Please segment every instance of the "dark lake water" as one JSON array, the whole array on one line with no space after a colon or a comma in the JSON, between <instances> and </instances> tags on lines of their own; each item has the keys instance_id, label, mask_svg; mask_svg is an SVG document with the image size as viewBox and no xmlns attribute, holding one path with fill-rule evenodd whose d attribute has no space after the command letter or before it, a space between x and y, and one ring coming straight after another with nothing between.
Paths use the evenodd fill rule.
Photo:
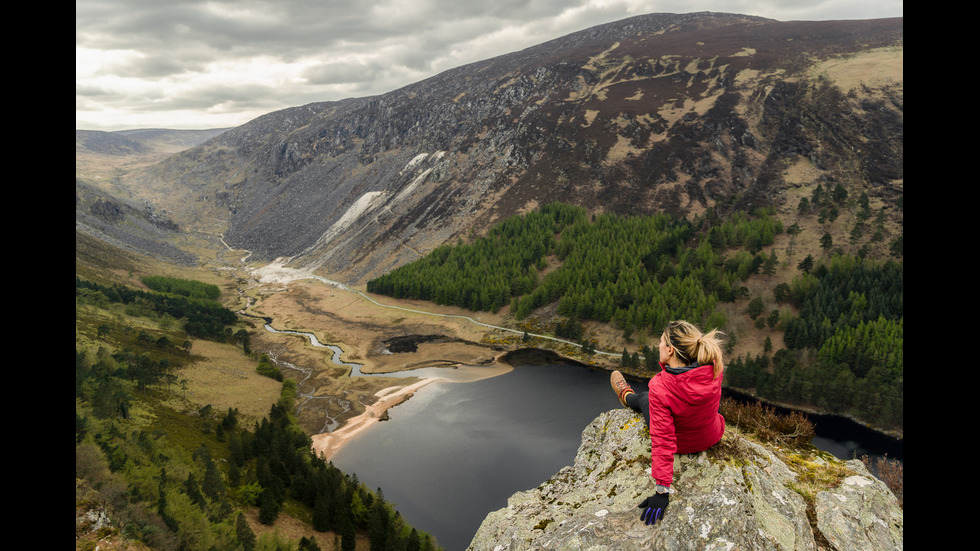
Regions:
<instances>
[{"instance_id":1,"label":"dark lake water","mask_svg":"<svg viewBox=\"0 0 980 551\"><path fill-rule=\"evenodd\" d=\"M607 375L578 366L566 365L522 366L509 373L480 381L463 383L439 382L430 384L405 403L389 410L390 420L378 424L345 446L331 461L343 471L355 474L372 489L380 488L411 525L431 533L448 551L464 550L488 512L505 507L507 498L517 491L533 488L573 461L581 440L581 431L602 412L620 406L609 386Z\"/></svg>"},{"instance_id":2,"label":"dark lake water","mask_svg":"<svg viewBox=\"0 0 980 551\"><path fill-rule=\"evenodd\" d=\"M341 470L354 474L371 489L380 488L411 525L431 533L447 551L464 550L488 512L505 507L508 496L537 486L566 466L571 465L581 441L581 431L602 412L621 407L609 386L609 373L574 365L528 365L495 377L468 383L435 382L419 391L413 398L389 411L391 420L377 424L342 449L331 461ZM867 435L845 433L840 438L824 432L813 443L841 458L853 458L856 450L871 455L886 453L876 444L859 440ZM892 451L888 456L901 459L901 453Z\"/></svg>"}]
</instances>

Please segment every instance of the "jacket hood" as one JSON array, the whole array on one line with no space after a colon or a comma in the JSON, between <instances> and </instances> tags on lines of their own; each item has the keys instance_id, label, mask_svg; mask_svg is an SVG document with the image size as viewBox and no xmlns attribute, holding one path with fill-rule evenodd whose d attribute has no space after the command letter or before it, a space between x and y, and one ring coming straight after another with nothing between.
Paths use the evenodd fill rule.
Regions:
<instances>
[{"instance_id":1,"label":"jacket hood","mask_svg":"<svg viewBox=\"0 0 980 551\"><path fill-rule=\"evenodd\" d=\"M665 367L662 376L666 385L676 390L675 396L686 403L696 405L708 400L717 399L717 395L720 389L719 381L715 381L714 368L712 364L699 365L696 364L677 368ZM722 378L723 373L717 377Z\"/></svg>"}]
</instances>

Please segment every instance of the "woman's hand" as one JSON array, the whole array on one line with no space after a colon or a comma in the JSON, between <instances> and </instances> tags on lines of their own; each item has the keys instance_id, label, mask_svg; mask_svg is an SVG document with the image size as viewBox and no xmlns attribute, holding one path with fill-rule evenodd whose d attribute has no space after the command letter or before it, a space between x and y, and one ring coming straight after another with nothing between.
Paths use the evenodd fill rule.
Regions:
<instances>
[{"instance_id":1,"label":"woman's hand","mask_svg":"<svg viewBox=\"0 0 980 551\"><path fill-rule=\"evenodd\" d=\"M665 493L658 493L646 498L643 502L638 505L642 510L640 519L647 525L654 525L657 521L662 519L669 504L669 494Z\"/></svg>"}]
</instances>

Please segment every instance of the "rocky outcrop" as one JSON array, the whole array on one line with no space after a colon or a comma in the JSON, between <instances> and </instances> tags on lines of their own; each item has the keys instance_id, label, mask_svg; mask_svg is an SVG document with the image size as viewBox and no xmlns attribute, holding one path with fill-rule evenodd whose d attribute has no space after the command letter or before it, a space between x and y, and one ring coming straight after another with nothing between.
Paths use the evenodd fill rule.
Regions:
<instances>
[{"instance_id":1,"label":"rocky outcrop","mask_svg":"<svg viewBox=\"0 0 980 551\"><path fill-rule=\"evenodd\" d=\"M196 256L172 244L181 229L167 215L156 210L148 203L141 205L111 196L104 191L76 179L75 201L76 209L76 259L80 256L79 238L84 234L121 249L171 263L183 265L192 265L197 262Z\"/></svg>"},{"instance_id":2,"label":"rocky outcrop","mask_svg":"<svg viewBox=\"0 0 980 551\"><path fill-rule=\"evenodd\" d=\"M894 495L857 460L844 462L815 452L792 453L757 444L730 427L721 443L708 452L675 456L675 488L665 519L653 527L640 523L637 504L651 492L649 439L643 419L626 409L603 413L584 430L581 446L572 466L566 467L538 487L512 496L507 507L491 513L484 521L468 548L473 551L505 551L553 549L599 550L704 549L903 549L903 513Z\"/></svg>"}]
</instances>

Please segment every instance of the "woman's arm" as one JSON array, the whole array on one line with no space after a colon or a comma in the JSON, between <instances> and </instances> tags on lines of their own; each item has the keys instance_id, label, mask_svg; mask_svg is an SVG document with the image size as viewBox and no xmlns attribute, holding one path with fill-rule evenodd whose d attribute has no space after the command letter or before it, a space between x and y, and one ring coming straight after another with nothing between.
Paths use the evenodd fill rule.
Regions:
<instances>
[{"instance_id":1,"label":"woman's arm","mask_svg":"<svg viewBox=\"0 0 980 551\"><path fill-rule=\"evenodd\" d=\"M672 483L674 455L677 449L675 427L673 417L670 410L662 398L663 391L658 392L651 386L649 395L650 407L651 463L651 474L658 484L669 487Z\"/></svg>"}]
</instances>

